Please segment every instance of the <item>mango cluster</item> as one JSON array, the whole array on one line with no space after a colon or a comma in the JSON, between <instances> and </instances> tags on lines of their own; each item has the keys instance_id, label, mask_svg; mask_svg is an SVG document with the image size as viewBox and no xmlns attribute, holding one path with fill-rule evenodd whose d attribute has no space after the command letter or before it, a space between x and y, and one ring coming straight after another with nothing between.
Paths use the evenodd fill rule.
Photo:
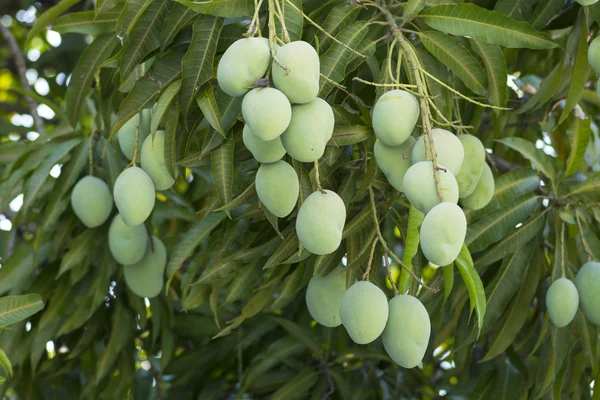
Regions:
<instances>
[{"instance_id":1,"label":"mango cluster","mask_svg":"<svg viewBox=\"0 0 600 400\"><path fill-rule=\"evenodd\" d=\"M112 193L104 181L91 175L83 178L75 185L71 195L71 204L74 212L86 227L93 228L103 225L109 219L113 206L113 198L119 213L113 218L108 231L109 248L115 260L125 266L124 273L126 284L137 295L150 298L158 295L163 285L163 277L166 264L166 248L159 238L152 237L150 242L149 235L144 224L155 206L156 190L167 190L176 182L166 167L164 152L165 131L157 131L153 138L150 134L150 110L144 110L125 123L118 132L119 145L124 156L129 160L133 159L137 139L140 149L141 168L135 165L125 169L117 178Z\"/></svg>"},{"instance_id":2,"label":"mango cluster","mask_svg":"<svg viewBox=\"0 0 600 400\"><path fill-rule=\"evenodd\" d=\"M600 326L600 262L590 261L583 265L576 276L575 283L564 277L562 277L553 282L546 293L546 304L550 319L555 326L559 328L565 327L571 323L580 307L587 319L594 325Z\"/></svg>"},{"instance_id":3,"label":"mango cluster","mask_svg":"<svg viewBox=\"0 0 600 400\"><path fill-rule=\"evenodd\" d=\"M323 156L327 143L333 134L334 118L331 106L324 100L318 97L320 64L317 52L308 42L296 41L275 47L276 60L272 59L268 39L259 37L239 39L227 49L218 63L217 80L220 88L229 95L235 97L242 96L242 113L245 124L243 131L243 143L260 165L255 180L257 195L263 206L272 214L283 219L292 213L298 201L300 186L298 176L294 168L283 159L286 155L300 162L314 162ZM306 197L299 210L296 221L296 230L300 241L305 249L315 254L330 254L340 246L347 211L342 199L331 190L319 190Z\"/></svg>"},{"instance_id":4,"label":"mango cluster","mask_svg":"<svg viewBox=\"0 0 600 400\"><path fill-rule=\"evenodd\" d=\"M459 199L464 208L475 210L485 207L492 198L495 186L492 171L485 162L485 149L480 140L470 134L457 136L446 130L437 128L415 140L411 135L419 117L419 104L414 95L402 90L392 90L382 95L377 101L373 110L373 128L377 138L374 149L374 153L379 167L391 185L397 190L404 193L411 204L425 216L420 233L420 243L422 251L430 263L442 266L452 263L460 253L466 234L467 222L463 211L458 205ZM437 162L437 171L434 171L433 163L425 152L429 148L434 148ZM434 172L439 179L441 198L438 193Z\"/></svg>"},{"instance_id":5,"label":"mango cluster","mask_svg":"<svg viewBox=\"0 0 600 400\"><path fill-rule=\"evenodd\" d=\"M340 267L324 277L315 276L310 280L306 294L306 303L310 314L319 323L328 327L343 325L353 341L358 344L369 344L381 336L384 347L392 359L402 367L413 368L421 362L426 352L431 331L430 319L426 309L418 299L409 295L397 295L389 301L383 291L373 283L366 281L358 281L346 289L346 271Z\"/></svg>"}]
</instances>

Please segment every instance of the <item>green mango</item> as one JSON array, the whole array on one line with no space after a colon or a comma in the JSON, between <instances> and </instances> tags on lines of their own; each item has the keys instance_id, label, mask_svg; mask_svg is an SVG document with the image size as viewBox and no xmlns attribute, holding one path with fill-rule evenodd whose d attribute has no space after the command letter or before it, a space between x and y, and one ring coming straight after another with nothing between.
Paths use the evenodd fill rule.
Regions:
<instances>
[{"instance_id":1,"label":"green mango","mask_svg":"<svg viewBox=\"0 0 600 400\"><path fill-rule=\"evenodd\" d=\"M600 326L600 263L595 261L590 261L583 265L576 276L575 283L579 294L580 306L586 317L589 321L595 325Z\"/></svg>"},{"instance_id":2,"label":"green mango","mask_svg":"<svg viewBox=\"0 0 600 400\"><path fill-rule=\"evenodd\" d=\"M407 149L411 144L415 142L415 138L409 137L406 142L399 146L386 146L381 140L377 139L374 146L374 154L379 168L384 174L391 185L399 192L403 192L403 183L404 177L407 171L411 166L411 163Z\"/></svg>"},{"instance_id":3,"label":"green mango","mask_svg":"<svg viewBox=\"0 0 600 400\"><path fill-rule=\"evenodd\" d=\"M162 289L164 281L163 277L166 265L167 257L166 249L161 240L153 236L152 239L153 246L148 246L147 250L142 259L134 264L124 266L124 276L127 286L137 295L141 297L150 298L158 296Z\"/></svg>"},{"instance_id":4,"label":"green mango","mask_svg":"<svg viewBox=\"0 0 600 400\"><path fill-rule=\"evenodd\" d=\"M419 104L414 95L402 90L391 90L382 95L377 101L373 109L372 122L373 129L378 139L388 146L398 146L403 144L411 134L419 118Z\"/></svg>"},{"instance_id":5,"label":"green mango","mask_svg":"<svg viewBox=\"0 0 600 400\"><path fill-rule=\"evenodd\" d=\"M447 130L436 128L431 130L430 134L433 139L437 162L448 168L455 176L459 171L464 159L464 149L461 142L457 136ZM421 135L412 148L411 162L415 163L428 160L425 153L425 143L426 135Z\"/></svg>"},{"instance_id":6,"label":"green mango","mask_svg":"<svg viewBox=\"0 0 600 400\"><path fill-rule=\"evenodd\" d=\"M270 64L271 58L268 39L260 37L253 38L243 38L236 41L230 46L227 49L219 61L217 69L217 81L220 88L229 96L236 97L244 95L253 87L254 83L265 75Z\"/></svg>"},{"instance_id":7,"label":"green mango","mask_svg":"<svg viewBox=\"0 0 600 400\"><path fill-rule=\"evenodd\" d=\"M99 178L91 176L86 176L76 183L71 194L71 205L74 212L84 225L89 228L94 228L103 224L109 218L113 205L113 199L107 184Z\"/></svg>"},{"instance_id":8,"label":"green mango","mask_svg":"<svg viewBox=\"0 0 600 400\"><path fill-rule=\"evenodd\" d=\"M132 227L125 224L118 213L113 219L109 228L108 238L109 240L109 248L115 260L119 263L125 265L133 264L141 260L145 253L148 246L148 235L144 225L139 225Z\"/></svg>"},{"instance_id":9,"label":"green mango","mask_svg":"<svg viewBox=\"0 0 600 400\"><path fill-rule=\"evenodd\" d=\"M330 190L320 190L313 193L307 197L298 212L296 223L296 231L301 244L305 249L314 254L322 255L334 252L340 246L346 217L346 209L343 200L334 192Z\"/></svg>"},{"instance_id":10,"label":"green mango","mask_svg":"<svg viewBox=\"0 0 600 400\"><path fill-rule=\"evenodd\" d=\"M346 291L342 297L340 308L340 314L341 322L353 341L358 344L367 344L372 342L378 338L383 332L388 320L389 308L386 296L380 288L372 283L367 281L359 281L354 284Z\"/></svg>"},{"instance_id":11,"label":"green mango","mask_svg":"<svg viewBox=\"0 0 600 400\"><path fill-rule=\"evenodd\" d=\"M267 209L274 215L280 218L286 217L292 212L297 202L299 193L299 180L296 172L293 167L281 160L274 163L266 164L262 164L259 168L255 179L257 195L260 200Z\"/></svg>"},{"instance_id":12,"label":"green mango","mask_svg":"<svg viewBox=\"0 0 600 400\"><path fill-rule=\"evenodd\" d=\"M434 174L433 163L430 161L423 161L412 165L407 171L403 180L403 187L406 197L415 208L424 214L428 213L430 209L441 202L437 189ZM443 201L457 204L459 192L456 180L454 176L444 165L438 164L438 178L439 178Z\"/></svg>"},{"instance_id":13,"label":"green mango","mask_svg":"<svg viewBox=\"0 0 600 400\"><path fill-rule=\"evenodd\" d=\"M270 141L262 141L253 135L248 125L246 124L243 129L243 142L245 146L252 154L257 161L262 164L273 163L281 159L286 153L281 141L280 137L274 139Z\"/></svg>"},{"instance_id":14,"label":"green mango","mask_svg":"<svg viewBox=\"0 0 600 400\"><path fill-rule=\"evenodd\" d=\"M307 289L305 298L308 310L313 319L323 326L334 327L341 325L340 308L342 298L346 290L346 270L342 268L338 268L323 277L313 276L310 280Z\"/></svg>"},{"instance_id":15,"label":"green mango","mask_svg":"<svg viewBox=\"0 0 600 400\"><path fill-rule=\"evenodd\" d=\"M291 120L291 106L288 100L284 94L278 90L273 88L256 88L247 93L244 97L242 103L242 113L245 121L254 136L263 141L270 141L279 137L287 128Z\"/></svg>"},{"instance_id":16,"label":"green mango","mask_svg":"<svg viewBox=\"0 0 600 400\"><path fill-rule=\"evenodd\" d=\"M160 191L169 189L175 182L166 165L165 154L164 150L165 136L165 132L160 130L156 132L154 139L150 134L143 143L141 151L141 167L150 177L154 185L155 189Z\"/></svg>"},{"instance_id":17,"label":"green mango","mask_svg":"<svg viewBox=\"0 0 600 400\"><path fill-rule=\"evenodd\" d=\"M478 210L483 208L490 202L493 197L495 189L495 184L493 174L491 169L488 165L484 163L483 172L473 192L468 196L461 199L460 202L464 208L472 210Z\"/></svg>"},{"instance_id":18,"label":"green mango","mask_svg":"<svg viewBox=\"0 0 600 400\"><path fill-rule=\"evenodd\" d=\"M577 312L579 305L579 296L578 291L574 283L570 280L564 277L558 279L552 283L547 292L546 297L546 303L550 319L555 326L559 328L567 326L574 318Z\"/></svg>"},{"instance_id":19,"label":"green mango","mask_svg":"<svg viewBox=\"0 0 600 400\"><path fill-rule=\"evenodd\" d=\"M152 180L144 170L138 167L133 166L124 170L117 178L113 191L115 203L119 211L124 222L130 226L135 226L143 223L149 216L155 204L155 190Z\"/></svg>"},{"instance_id":20,"label":"green mango","mask_svg":"<svg viewBox=\"0 0 600 400\"><path fill-rule=\"evenodd\" d=\"M440 266L444 266L451 263L456 259L462 248L466 236L467 224L466 218L462 209L455 204L445 202L437 205L430 210L426 215L421 226L420 235L420 245L424 255L430 263Z\"/></svg>"},{"instance_id":21,"label":"green mango","mask_svg":"<svg viewBox=\"0 0 600 400\"><path fill-rule=\"evenodd\" d=\"M287 74L276 61L272 61L272 81L275 87L285 94L291 103L301 104L313 101L317 96L319 90L320 70L320 64L319 57L316 51L309 43L302 41L295 41L283 45L277 49L276 55L281 64L288 69Z\"/></svg>"},{"instance_id":22,"label":"green mango","mask_svg":"<svg viewBox=\"0 0 600 400\"><path fill-rule=\"evenodd\" d=\"M462 198L466 197L472 194L475 189L484 169L486 153L483 145L479 139L471 135L460 135L459 138L464 147L465 157L459 172L456 176L459 192L459 197Z\"/></svg>"}]
</instances>

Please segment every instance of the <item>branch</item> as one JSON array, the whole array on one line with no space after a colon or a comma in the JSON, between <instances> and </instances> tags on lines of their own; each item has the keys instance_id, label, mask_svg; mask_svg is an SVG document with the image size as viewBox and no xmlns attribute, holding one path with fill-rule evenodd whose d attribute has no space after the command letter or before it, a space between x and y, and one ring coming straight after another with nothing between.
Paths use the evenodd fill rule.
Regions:
<instances>
[{"instance_id":1,"label":"branch","mask_svg":"<svg viewBox=\"0 0 600 400\"><path fill-rule=\"evenodd\" d=\"M26 75L26 71L27 69L25 61L18 44L9 29L1 24L0 25L0 31L8 44L23 88L27 90L32 90L32 89L28 82ZM34 99L26 95L26 99L29 106L29 111L34 121L37 130L40 135L44 135L46 134L44 122L37 112L37 104Z\"/></svg>"}]
</instances>

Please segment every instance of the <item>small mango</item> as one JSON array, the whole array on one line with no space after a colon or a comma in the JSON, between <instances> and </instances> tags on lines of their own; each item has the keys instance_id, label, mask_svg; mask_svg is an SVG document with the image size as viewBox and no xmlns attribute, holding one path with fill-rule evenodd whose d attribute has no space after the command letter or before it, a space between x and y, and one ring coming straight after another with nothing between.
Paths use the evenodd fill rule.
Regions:
<instances>
[{"instance_id":1,"label":"small mango","mask_svg":"<svg viewBox=\"0 0 600 400\"><path fill-rule=\"evenodd\" d=\"M152 298L158 296L162 289L164 281L163 277L166 265L167 257L166 249L161 240L153 236L152 239L152 246L148 246L147 250L142 259L134 264L124 266L124 277L127 285L136 295L146 298Z\"/></svg>"},{"instance_id":2,"label":"small mango","mask_svg":"<svg viewBox=\"0 0 600 400\"><path fill-rule=\"evenodd\" d=\"M388 320L389 308L386 296L380 288L372 283L367 281L359 281L352 285L343 295L340 306L340 315L341 321L346 330L354 342L358 344L367 344L372 342L378 338L383 332Z\"/></svg>"},{"instance_id":3,"label":"small mango","mask_svg":"<svg viewBox=\"0 0 600 400\"><path fill-rule=\"evenodd\" d=\"M165 137L165 132L160 130L156 132L154 139L150 134L143 142L141 153L141 167L150 177L154 185L155 189L160 191L169 189L175 182L166 165L164 149Z\"/></svg>"},{"instance_id":4,"label":"small mango","mask_svg":"<svg viewBox=\"0 0 600 400\"><path fill-rule=\"evenodd\" d=\"M270 141L263 141L254 136L246 123L243 129L243 142L245 146L252 154L257 161L262 164L273 163L281 159L286 153L281 141L280 137L274 139Z\"/></svg>"},{"instance_id":5,"label":"small mango","mask_svg":"<svg viewBox=\"0 0 600 400\"><path fill-rule=\"evenodd\" d=\"M478 138L472 135L465 135L467 134L458 136L464 148L465 157L459 172L456 176L459 192L459 197L464 198L472 194L483 172L486 154L484 146Z\"/></svg>"},{"instance_id":6,"label":"small mango","mask_svg":"<svg viewBox=\"0 0 600 400\"><path fill-rule=\"evenodd\" d=\"M323 277L315 276L310 279L305 297L308 310L313 319L323 326L332 327L336 327L341 324L340 309L341 301L343 296L346 291L346 270L342 268L338 268Z\"/></svg>"},{"instance_id":7,"label":"small mango","mask_svg":"<svg viewBox=\"0 0 600 400\"><path fill-rule=\"evenodd\" d=\"M583 265L576 276L575 283L579 296L580 306L586 317L592 324L600 326L600 263L595 261L590 261Z\"/></svg>"},{"instance_id":8,"label":"small mango","mask_svg":"<svg viewBox=\"0 0 600 400\"><path fill-rule=\"evenodd\" d=\"M407 171L403 180L403 187L406 197L415 208L426 215L432 207L442 202L438 194L434 174L433 163L430 161L421 161L411 166ZM456 180L453 174L443 165L438 164L438 171L437 171L444 203L446 202L457 204L459 192Z\"/></svg>"},{"instance_id":9,"label":"small mango","mask_svg":"<svg viewBox=\"0 0 600 400\"><path fill-rule=\"evenodd\" d=\"M377 101L373 109L372 122L373 129L378 139L388 146L398 146L404 143L411 134L419 118L419 104L414 95L402 90L391 90L382 95Z\"/></svg>"},{"instance_id":10,"label":"small mango","mask_svg":"<svg viewBox=\"0 0 600 400\"><path fill-rule=\"evenodd\" d=\"M217 79L220 89L230 96L237 97L246 94L253 86L255 82L264 76L270 64L271 60L269 45L267 38L260 37L239 39L229 46L219 61L217 69Z\"/></svg>"},{"instance_id":11,"label":"small mango","mask_svg":"<svg viewBox=\"0 0 600 400\"><path fill-rule=\"evenodd\" d=\"M155 193L153 181L143 169L134 166L126 169L117 177L113 191L115 203L119 211L124 222L130 226L134 226L142 224L149 216L154 206L155 200Z\"/></svg>"},{"instance_id":12,"label":"small mango","mask_svg":"<svg viewBox=\"0 0 600 400\"><path fill-rule=\"evenodd\" d=\"M436 128L431 130L430 134L433 139L437 162L448 168L455 176L459 171L464 159L464 149L461 142L457 136L447 130ZM425 153L425 140L428 140L427 135L421 135L412 148L412 153L411 157L412 163L415 163L428 160Z\"/></svg>"},{"instance_id":13,"label":"small mango","mask_svg":"<svg viewBox=\"0 0 600 400\"><path fill-rule=\"evenodd\" d=\"M406 142L399 146L386 146L381 140L377 139L374 146L374 154L379 168L384 174L390 184L399 192L403 192L403 183L404 177L407 171L411 166L411 161L407 149L415 141L413 137L409 137Z\"/></svg>"},{"instance_id":14,"label":"small mango","mask_svg":"<svg viewBox=\"0 0 600 400\"><path fill-rule=\"evenodd\" d=\"M483 208L490 202L493 197L495 189L495 184L493 174L491 168L486 164L484 164L484 168L481 176L473 192L468 196L461 199L460 202L464 208L472 210L478 210Z\"/></svg>"},{"instance_id":15,"label":"small mango","mask_svg":"<svg viewBox=\"0 0 600 400\"><path fill-rule=\"evenodd\" d=\"M420 235L420 245L424 255L430 263L440 266L444 266L451 263L456 259L462 248L466 236L467 224L466 218L462 209L455 204L445 202L437 205L430 210L426 215L421 226Z\"/></svg>"},{"instance_id":16,"label":"small mango","mask_svg":"<svg viewBox=\"0 0 600 400\"><path fill-rule=\"evenodd\" d=\"M74 212L84 225L89 228L94 228L103 224L109 218L113 205L113 200L108 185L99 178L91 176L86 176L76 183L71 194L71 205Z\"/></svg>"},{"instance_id":17,"label":"small mango","mask_svg":"<svg viewBox=\"0 0 600 400\"><path fill-rule=\"evenodd\" d=\"M297 235L303 247L311 253L320 255L333 253L338 248L341 242L346 216L346 209L343 200L334 192L330 190L318 190L307 197L299 210L296 222L296 229Z\"/></svg>"},{"instance_id":18,"label":"small mango","mask_svg":"<svg viewBox=\"0 0 600 400\"><path fill-rule=\"evenodd\" d=\"M559 278L551 284L546 295L546 303L550 319L555 326L559 328L567 326L574 318L577 312L579 305L579 296L578 291L574 283L570 280L566 278Z\"/></svg>"},{"instance_id":19,"label":"small mango","mask_svg":"<svg viewBox=\"0 0 600 400\"><path fill-rule=\"evenodd\" d=\"M250 129L251 133L259 139L265 141L270 141L276 139L286 130L290 123L292 113L290 103L284 94L275 88L257 88L252 90L245 95L242 102L242 113L245 121Z\"/></svg>"},{"instance_id":20,"label":"small mango","mask_svg":"<svg viewBox=\"0 0 600 400\"><path fill-rule=\"evenodd\" d=\"M285 94L291 103L301 104L310 102L316 98L319 90L320 68L320 64L319 57L316 51L309 43L302 41L295 41L283 45L277 49L276 55L281 64L288 69L287 74L277 62L272 61L272 78L274 86Z\"/></svg>"},{"instance_id":21,"label":"small mango","mask_svg":"<svg viewBox=\"0 0 600 400\"><path fill-rule=\"evenodd\" d=\"M125 265L133 264L141 260L145 253L148 245L148 236L144 225L139 225L132 227L125 224L118 213L113 219L109 228L108 238L109 240L109 248L115 260L119 263Z\"/></svg>"},{"instance_id":22,"label":"small mango","mask_svg":"<svg viewBox=\"0 0 600 400\"><path fill-rule=\"evenodd\" d=\"M299 192L299 180L296 171L286 162L281 160L274 163L266 164L262 164L259 168L255 179L257 195L260 200L267 209L274 215L280 218L285 217L291 213L297 203Z\"/></svg>"}]
</instances>

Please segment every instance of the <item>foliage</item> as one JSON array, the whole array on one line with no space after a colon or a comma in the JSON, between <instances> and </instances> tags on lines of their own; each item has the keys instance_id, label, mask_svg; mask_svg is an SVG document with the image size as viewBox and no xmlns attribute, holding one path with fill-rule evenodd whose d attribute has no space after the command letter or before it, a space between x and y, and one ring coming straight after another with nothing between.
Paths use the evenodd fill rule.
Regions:
<instances>
[{"instance_id":1,"label":"foliage","mask_svg":"<svg viewBox=\"0 0 600 400\"><path fill-rule=\"evenodd\" d=\"M587 47L600 22L600 3L585 8L572 1L455 0L363 1L279 0L282 19L292 40L304 39L318 49L321 66L320 96L332 105L337 126L319 164L291 162L300 180L299 206L318 186L336 191L346 204L347 216L342 245L334 254L315 256L300 248L294 228L297 207L290 217L278 220L257 202L254 180L258 165L242 142L241 99L228 96L216 85L215 68L225 49L257 23L262 36L269 37L268 0L256 11L252 0L175 1L165 0L62 1L52 7L36 2L37 21L18 19L16 10L1 22L23 51L42 53L28 65L30 79L49 81L49 93L41 95L22 85L9 41L0 42L0 220L9 220L13 227L0 235L0 345L1 393L10 398L170 399L297 398L467 398L591 398L590 383L600 377L599 330L579 312L569 327L557 329L549 320L544 299L549 285L561 275L573 280L582 263L600 258L600 189L597 80L586 61ZM495 197L482 211L467 211L467 242L455 264L438 268L428 265L418 245L422 215L390 186L375 162L371 110L377 98L394 84L415 84L416 76L423 76L421 102L430 105L435 126L479 137L488 151L496 180ZM118 147L116 133L129 119L144 109L152 109L151 133L164 129L166 165L176 176L176 186L159 194L147 228L166 244L168 259L164 292L150 300L137 297L124 283L123 270L110 255L107 243L108 223L89 230L75 217L68 201L77 179L91 172L112 186L127 162ZM343 262L348 283L364 275L374 239L383 239L395 257L390 269L400 291L418 295L431 317L432 335L421 368L403 369L390 360L380 340L365 346L354 345L342 327L328 328L313 323L303 297L312 274L323 276ZM369 279L393 296L381 250L375 246ZM28 122L32 103L45 110L42 130ZM401 261L430 287L441 290L430 292L396 263ZM51 45L47 27L62 34L62 44ZM272 25L280 40L285 36L282 22L276 18ZM415 75L412 55L424 71ZM424 124L419 122L414 136L420 135Z\"/></svg>"}]
</instances>

